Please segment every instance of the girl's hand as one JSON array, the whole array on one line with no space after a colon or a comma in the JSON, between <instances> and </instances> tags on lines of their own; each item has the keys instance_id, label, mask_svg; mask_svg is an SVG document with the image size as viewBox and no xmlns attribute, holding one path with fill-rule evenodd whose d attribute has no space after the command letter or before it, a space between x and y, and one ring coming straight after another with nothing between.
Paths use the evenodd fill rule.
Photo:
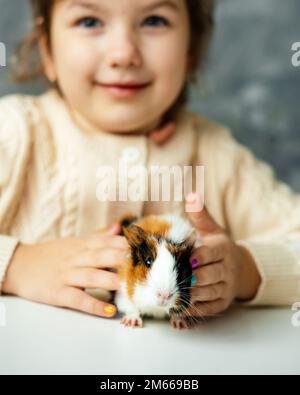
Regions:
<instances>
[{"instance_id":1,"label":"girl's hand","mask_svg":"<svg viewBox=\"0 0 300 395\"><path fill-rule=\"evenodd\" d=\"M201 317L215 315L224 311L230 306L235 299L247 300L254 297L258 289L261 279L255 263L250 255L245 248L238 245L230 238L226 231L217 224L210 215L205 207L201 204L199 195L193 194L188 196L186 210L199 236L195 249L191 257L191 263L194 270L195 281L191 292L192 300L192 304L186 313L188 316Z\"/></svg>"},{"instance_id":2,"label":"girl's hand","mask_svg":"<svg viewBox=\"0 0 300 395\"><path fill-rule=\"evenodd\" d=\"M115 315L116 309L114 305L105 303L87 294L84 288L100 288L110 291L119 290L119 277L117 273L104 270L108 268L114 270L125 264L126 256L129 252L129 246L125 237L118 236L121 227L115 223L108 231L96 231L86 237L78 238L69 238L31 245L19 244L9 265L3 286L3 293L13 294L33 301L61 307L65 307L102 317L111 317Z\"/></svg>"}]
</instances>

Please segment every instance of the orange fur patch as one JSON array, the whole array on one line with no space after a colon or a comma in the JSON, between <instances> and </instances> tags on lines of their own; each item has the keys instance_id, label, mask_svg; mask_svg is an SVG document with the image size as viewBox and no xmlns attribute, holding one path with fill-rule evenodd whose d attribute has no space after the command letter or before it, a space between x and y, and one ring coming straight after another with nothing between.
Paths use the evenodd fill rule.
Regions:
<instances>
[{"instance_id":1,"label":"orange fur patch","mask_svg":"<svg viewBox=\"0 0 300 395\"><path fill-rule=\"evenodd\" d=\"M167 221L163 220L153 214L142 219L138 224L141 228L143 228L146 232L154 235L159 236L167 237L167 235L170 229L170 225Z\"/></svg>"},{"instance_id":2,"label":"orange fur patch","mask_svg":"<svg viewBox=\"0 0 300 395\"><path fill-rule=\"evenodd\" d=\"M130 258L127 263L126 278L127 285L128 295L130 299L133 297L134 289L136 284L141 284L145 282L151 267L147 267L143 264L135 266L134 267L132 259ZM147 238L147 245L149 248L151 252L154 259L156 259L157 253L157 244L155 240L148 240ZM141 263L142 263L142 257L140 257Z\"/></svg>"},{"instance_id":3,"label":"orange fur patch","mask_svg":"<svg viewBox=\"0 0 300 395\"><path fill-rule=\"evenodd\" d=\"M128 266L126 279L127 281L127 290L128 296L131 300L133 297L135 285L138 283L140 284L145 281L148 274L149 270L145 265L139 265L135 267L133 265L131 261Z\"/></svg>"}]
</instances>

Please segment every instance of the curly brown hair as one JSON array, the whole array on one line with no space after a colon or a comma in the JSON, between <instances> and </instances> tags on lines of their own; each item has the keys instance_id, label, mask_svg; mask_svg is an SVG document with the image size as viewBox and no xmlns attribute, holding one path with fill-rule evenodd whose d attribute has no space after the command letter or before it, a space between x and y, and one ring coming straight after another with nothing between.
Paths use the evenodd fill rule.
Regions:
<instances>
[{"instance_id":1,"label":"curly brown hair","mask_svg":"<svg viewBox=\"0 0 300 395\"><path fill-rule=\"evenodd\" d=\"M34 23L32 31L20 42L12 59L12 77L14 82L18 83L22 83L34 80L40 77L46 77L44 71L39 51L39 39L41 36L45 37L48 48L51 48L51 22L53 6L56 0L29 0L32 10ZM214 8L215 0L185 0L187 5L189 16L191 32L189 74L185 84L180 94L174 104L165 115L163 122L166 122L174 117L180 109L186 105L189 97L189 83L198 83L198 71L202 68L213 33L214 29ZM56 82L49 83L62 94Z\"/></svg>"}]
</instances>

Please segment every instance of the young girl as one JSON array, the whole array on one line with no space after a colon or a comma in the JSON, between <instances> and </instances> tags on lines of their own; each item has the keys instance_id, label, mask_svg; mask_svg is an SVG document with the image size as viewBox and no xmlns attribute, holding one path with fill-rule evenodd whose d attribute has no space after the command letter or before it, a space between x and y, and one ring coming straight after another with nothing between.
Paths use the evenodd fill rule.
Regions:
<instances>
[{"instance_id":1,"label":"young girl","mask_svg":"<svg viewBox=\"0 0 300 395\"><path fill-rule=\"evenodd\" d=\"M125 262L129 249L126 239L120 236L119 219L128 212L137 216L166 213L187 216L196 229L203 243L196 248L190 261L195 273L192 289L193 304L187 314L205 316L223 312L235 301L250 305L289 305L300 300L300 198L286 185L278 181L267 164L258 160L232 137L231 132L219 125L185 109L189 83L196 81L196 73L204 57L213 28L213 2L209 0L113 0L31 0L35 23L34 30L22 47L18 61L20 79L44 74L53 85L41 96L10 95L0 100L0 280L3 292L47 304L66 307L103 317L112 317L117 313L114 305L97 299L86 292L86 288L100 288L111 291L119 288L118 270ZM97 199L97 169L102 166L120 167L118 163L135 166L205 166L205 207L202 211L200 196L192 194L184 201L101 201ZM25 64L33 65L29 58L29 49L39 48L41 63L30 69Z\"/></svg>"}]
</instances>

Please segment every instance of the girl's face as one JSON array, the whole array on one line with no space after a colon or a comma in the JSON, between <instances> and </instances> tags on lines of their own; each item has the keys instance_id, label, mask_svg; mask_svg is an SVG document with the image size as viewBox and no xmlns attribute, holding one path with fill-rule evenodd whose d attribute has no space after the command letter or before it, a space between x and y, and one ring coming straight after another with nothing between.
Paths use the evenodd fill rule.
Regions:
<instances>
[{"instance_id":1,"label":"girl's face","mask_svg":"<svg viewBox=\"0 0 300 395\"><path fill-rule=\"evenodd\" d=\"M72 111L73 115L80 126L90 130L103 130L111 132L135 132L142 133L153 129L158 125L163 115L176 100L186 80L188 69L188 54L190 39L189 17L185 0L57 0L54 5L51 32L51 51L44 51L43 55L46 72L49 78L55 78ZM115 95L101 85L129 82L149 85L133 94L121 97Z\"/></svg>"}]
</instances>

